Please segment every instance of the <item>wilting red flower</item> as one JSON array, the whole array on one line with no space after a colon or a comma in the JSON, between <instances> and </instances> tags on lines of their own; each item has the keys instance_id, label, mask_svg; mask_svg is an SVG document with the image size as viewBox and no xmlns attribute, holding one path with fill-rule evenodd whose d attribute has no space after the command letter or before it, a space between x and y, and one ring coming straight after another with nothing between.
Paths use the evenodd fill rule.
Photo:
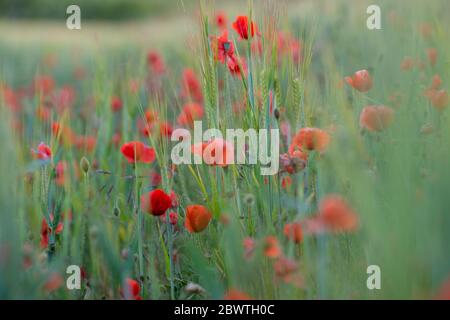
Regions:
<instances>
[{"instance_id":1,"label":"wilting red flower","mask_svg":"<svg viewBox=\"0 0 450 320\"><path fill-rule=\"evenodd\" d=\"M302 151L303 150L294 150L293 149L292 154L286 153L280 155L280 164L281 168L280 172L284 172L284 171L290 174L303 170L305 168L308 157L307 153Z\"/></svg>"},{"instance_id":2,"label":"wilting red flower","mask_svg":"<svg viewBox=\"0 0 450 320\"><path fill-rule=\"evenodd\" d=\"M201 205L191 205L186 207L185 228L191 233L197 233L203 231L207 227L209 223L212 218L211 212L205 207Z\"/></svg>"},{"instance_id":3,"label":"wilting red flower","mask_svg":"<svg viewBox=\"0 0 450 320\"><path fill-rule=\"evenodd\" d=\"M217 60L221 62L221 63L225 63L227 57L232 57L234 54L234 46L232 42L228 40L228 31L224 30L221 36L212 39L211 44L211 45L215 60Z\"/></svg>"},{"instance_id":4,"label":"wilting red flower","mask_svg":"<svg viewBox=\"0 0 450 320\"><path fill-rule=\"evenodd\" d=\"M172 212L169 213L169 220L170 224L175 225L178 223L178 215L177 213L172 211Z\"/></svg>"},{"instance_id":5,"label":"wilting red flower","mask_svg":"<svg viewBox=\"0 0 450 320\"><path fill-rule=\"evenodd\" d=\"M185 98L191 98L195 101L200 103L203 99L202 90L201 85L195 73L192 69L187 68L183 70L182 79L182 89L181 96Z\"/></svg>"},{"instance_id":6,"label":"wilting red flower","mask_svg":"<svg viewBox=\"0 0 450 320\"><path fill-rule=\"evenodd\" d=\"M330 140L329 134L325 131L321 129L317 128L302 128L293 138L291 144L289 148L289 152L292 156L295 150L309 151L314 150L322 152L326 149L329 144Z\"/></svg>"},{"instance_id":7,"label":"wilting red flower","mask_svg":"<svg viewBox=\"0 0 450 320\"><path fill-rule=\"evenodd\" d=\"M372 88L373 84L372 78L367 70L363 69L363 70L356 71L352 77L345 77L346 82L355 89L361 92L366 92L370 90Z\"/></svg>"},{"instance_id":8,"label":"wilting red flower","mask_svg":"<svg viewBox=\"0 0 450 320\"><path fill-rule=\"evenodd\" d=\"M281 249L277 238L273 236L268 236L265 238L264 247L264 255L270 258L278 258L281 254Z\"/></svg>"},{"instance_id":9,"label":"wilting red flower","mask_svg":"<svg viewBox=\"0 0 450 320\"><path fill-rule=\"evenodd\" d=\"M224 297L224 300L253 300L253 298L247 294L241 291L234 289L229 289L226 293Z\"/></svg>"},{"instance_id":10,"label":"wilting red flower","mask_svg":"<svg viewBox=\"0 0 450 320\"><path fill-rule=\"evenodd\" d=\"M155 51L150 51L147 56L147 61L149 66L154 73L159 74L163 74L165 71L165 65L163 59L159 53Z\"/></svg>"},{"instance_id":11,"label":"wilting red flower","mask_svg":"<svg viewBox=\"0 0 450 320\"><path fill-rule=\"evenodd\" d=\"M200 105L196 103L189 103L191 104L186 104L183 108L177 119L177 123L180 125L189 126L193 126L193 122L196 120L201 120L203 116L204 112L203 107Z\"/></svg>"},{"instance_id":12,"label":"wilting red flower","mask_svg":"<svg viewBox=\"0 0 450 320\"><path fill-rule=\"evenodd\" d=\"M56 227L50 227L47 222L45 218L44 217L41 224L41 228L40 237L41 235L40 242L41 248L47 248L49 243L49 236L53 234L54 233L55 235L60 234L63 230L63 223L60 221ZM51 213L49 217L50 219L50 223L53 224L54 217Z\"/></svg>"},{"instance_id":13,"label":"wilting red flower","mask_svg":"<svg viewBox=\"0 0 450 320\"><path fill-rule=\"evenodd\" d=\"M121 110L123 105L122 100L117 96L113 96L111 99L111 108L113 112L117 112Z\"/></svg>"},{"instance_id":14,"label":"wilting red flower","mask_svg":"<svg viewBox=\"0 0 450 320\"><path fill-rule=\"evenodd\" d=\"M199 155L203 157L204 162L209 165L216 165L224 167L234 162L234 147L232 143L220 138L216 138L208 142L204 142L192 146L192 152Z\"/></svg>"},{"instance_id":15,"label":"wilting red flower","mask_svg":"<svg viewBox=\"0 0 450 320\"><path fill-rule=\"evenodd\" d=\"M436 48L428 48L426 51L428 59L431 65L434 66L436 64L438 56L438 53Z\"/></svg>"},{"instance_id":16,"label":"wilting red flower","mask_svg":"<svg viewBox=\"0 0 450 320\"><path fill-rule=\"evenodd\" d=\"M249 28L248 16L238 16L235 21L232 25L233 28L239 36L241 40L245 39L246 41L249 37L249 32L248 34ZM251 37L254 37L255 34L258 34L257 27L256 25L252 20L250 28Z\"/></svg>"},{"instance_id":17,"label":"wilting red flower","mask_svg":"<svg viewBox=\"0 0 450 320\"><path fill-rule=\"evenodd\" d=\"M146 212L155 216L160 216L164 214L172 205L172 201L169 195L166 194L163 190L159 189L154 189L156 190L150 191L147 195L143 195L141 199L141 204L142 210Z\"/></svg>"},{"instance_id":18,"label":"wilting red flower","mask_svg":"<svg viewBox=\"0 0 450 320\"><path fill-rule=\"evenodd\" d=\"M319 205L319 213L314 217L306 221L305 225L306 229L309 233L336 232L351 232L356 230L359 223L357 215L346 201L341 197L337 195L329 195L322 199Z\"/></svg>"},{"instance_id":19,"label":"wilting red flower","mask_svg":"<svg viewBox=\"0 0 450 320\"><path fill-rule=\"evenodd\" d=\"M52 152L49 146L41 142L38 146L37 151L33 150L32 149L32 153L39 159L42 160L46 160L51 159L52 155Z\"/></svg>"},{"instance_id":20,"label":"wilting red flower","mask_svg":"<svg viewBox=\"0 0 450 320\"><path fill-rule=\"evenodd\" d=\"M215 20L216 24L219 29L225 29L227 24L227 19L226 14L222 11L218 11L215 16Z\"/></svg>"},{"instance_id":21,"label":"wilting red flower","mask_svg":"<svg viewBox=\"0 0 450 320\"><path fill-rule=\"evenodd\" d=\"M380 106L365 106L361 112L359 122L361 127L366 129L369 131L381 131L385 129L392 123L394 116L394 110L388 107L380 105Z\"/></svg>"},{"instance_id":22,"label":"wilting red flower","mask_svg":"<svg viewBox=\"0 0 450 320\"><path fill-rule=\"evenodd\" d=\"M122 145L121 150L122 153L128 161L130 163L138 162L145 163L152 163L155 159L155 153L154 149L145 145L141 142L137 141L132 141Z\"/></svg>"},{"instance_id":23,"label":"wilting red flower","mask_svg":"<svg viewBox=\"0 0 450 320\"><path fill-rule=\"evenodd\" d=\"M298 244L302 242L303 238L303 232L302 225L299 223L289 223L285 225L284 229L284 233L287 238L292 241Z\"/></svg>"},{"instance_id":24,"label":"wilting red flower","mask_svg":"<svg viewBox=\"0 0 450 320\"><path fill-rule=\"evenodd\" d=\"M133 280L135 279L126 278L124 284L125 289L120 289L120 294L124 300L141 300L140 293L140 286L138 282L139 281Z\"/></svg>"}]
</instances>

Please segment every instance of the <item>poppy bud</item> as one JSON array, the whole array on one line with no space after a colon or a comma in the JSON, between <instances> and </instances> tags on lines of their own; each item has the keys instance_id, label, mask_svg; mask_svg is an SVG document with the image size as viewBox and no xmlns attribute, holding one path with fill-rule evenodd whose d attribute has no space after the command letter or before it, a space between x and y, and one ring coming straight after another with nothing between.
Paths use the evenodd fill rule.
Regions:
<instances>
[{"instance_id":1,"label":"poppy bud","mask_svg":"<svg viewBox=\"0 0 450 320\"><path fill-rule=\"evenodd\" d=\"M114 216L118 217L119 216L121 212L119 207L116 206L113 208L113 212Z\"/></svg>"},{"instance_id":2,"label":"poppy bud","mask_svg":"<svg viewBox=\"0 0 450 320\"><path fill-rule=\"evenodd\" d=\"M90 164L87 158L83 156L80 161L80 167L82 171L86 174L87 174L90 168Z\"/></svg>"},{"instance_id":3,"label":"poppy bud","mask_svg":"<svg viewBox=\"0 0 450 320\"><path fill-rule=\"evenodd\" d=\"M280 116L280 112L279 109L276 108L274 111L274 115L277 120L279 120Z\"/></svg>"}]
</instances>

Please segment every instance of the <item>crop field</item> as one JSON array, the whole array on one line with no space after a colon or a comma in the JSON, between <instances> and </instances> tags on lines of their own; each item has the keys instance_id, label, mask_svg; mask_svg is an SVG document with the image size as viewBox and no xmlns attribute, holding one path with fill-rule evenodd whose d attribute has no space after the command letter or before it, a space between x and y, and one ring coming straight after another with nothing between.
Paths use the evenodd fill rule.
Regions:
<instances>
[{"instance_id":1,"label":"crop field","mask_svg":"<svg viewBox=\"0 0 450 320\"><path fill-rule=\"evenodd\" d=\"M116 21L95 20L95 9L81 5L81 29L69 30L66 11L50 20L32 20L33 7L19 19L0 18L0 299L132 299L136 300L271 299L450 299L450 29L450 2L445 0L353 1L349 0L235 1L155 1L151 17ZM116 13L112 9L102 11L107 18Z\"/></svg>"}]
</instances>

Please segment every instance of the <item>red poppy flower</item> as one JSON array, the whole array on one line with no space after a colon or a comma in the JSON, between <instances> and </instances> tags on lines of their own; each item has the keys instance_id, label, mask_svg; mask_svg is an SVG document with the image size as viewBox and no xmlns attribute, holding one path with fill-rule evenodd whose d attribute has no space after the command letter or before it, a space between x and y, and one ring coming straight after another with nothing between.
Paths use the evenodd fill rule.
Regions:
<instances>
[{"instance_id":1,"label":"red poppy flower","mask_svg":"<svg viewBox=\"0 0 450 320\"><path fill-rule=\"evenodd\" d=\"M51 76L43 75L44 76L39 76L35 78L34 84L34 88L36 92L43 95L47 95L49 94L54 90L55 86L55 82L54 80Z\"/></svg>"},{"instance_id":2,"label":"red poppy flower","mask_svg":"<svg viewBox=\"0 0 450 320\"><path fill-rule=\"evenodd\" d=\"M91 136L88 135L84 136L79 136L75 138L75 144L78 149L87 153L89 153L93 152L96 146L97 142L97 140L95 136L89 135Z\"/></svg>"},{"instance_id":3,"label":"red poppy flower","mask_svg":"<svg viewBox=\"0 0 450 320\"><path fill-rule=\"evenodd\" d=\"M450 277L447 279L446 279L439 289L437 294L434 298L434 299L439 300L450 300Z\"/></svg>"},{"instance_id":4,"label":"red poppy flower","mask_svg":"<svg viewBox=\"0 0 450 320\"><path fill-rule=\"evenodd\" d=\"M204 112L203 107L200 105L196 103L189 103L191 104L186 104L183 108L177 119L177 123L180 125L187 126L193 126L193 122L196 120L201 120L203 116Z\"/></svg>"},{"instance_id":5,"label":"red poppy flower","mask_svg":"<svg viewBox=\"0 0 450 320\"><path fill-rule=\"evenodd\" d=\"M278 258L281 254L281 249L277 238L273 236L268 236L265 238L264 249L264 255L270 258Z\"/></svg>"},{"instance_id":6,"label":"red poppy flower","mask_svg":"<svg viewBox=\"0 0 450 320\"><path fill-rule=\"evenodd\" d=\"M298 244L302 242L303 238L303 232L302 225L299 223L289 223L285 225L284 229L284 233L287 238L292 241Z\"/></svg>"},{"instance_id":7,"label":"red poppy flower","mask_svg":"<svg viewBox=\"0 0 450 320\"><path fill-rule=\"evenodd\" d=\"M46 160L51 159L52 155L52 152L49 146L41 142L38 146L37 151L33 150L32 149L32 153L39 159L42 160Z\"/></svg>"},{"instance_id":8,"label":"red poppy flower","mask_svg":"<svg viewBox=\"0 0 450 320\"><path fill-rule=\"evenodd\" d=\"M48 246L49 240L49 236L53 233L56 235L61 233L63 230L63 223L59 222L55 229L49 226L45 218L44 217L41 224L41 228L40 237L41 235L40 244L41 248L47 248ZM53 214L50 214L50 223L53 223L54 218Z\"/></svg>"},{"instance_id":9,"label":"red poppy flower","mask_svg":"<svg viewBox=\"0 0 450 320\"><path fill-rule=\"evenodd\" d=\"M123 105L122 100L117 96L113 96L111 99L111 108L113 112L117 112L121 110Z\"/></svg>"},{"instance_id":10,"label":"red poppy flower","mask_svg":"<svg viewBox=\"0 0 450 320\"><path fill-rule=\"evenodd\" d=\"M227 57L232 57L234 54L234 46L232 42L228 40L228 31L224 30L221 36L218 37L214 39L212 39L211 46L214 54L215 60L222 62L220 63L225 63Z\"/></svg>"},{"instance_id":11,"label":"red poppy flower","mask_svg":"<svg viewBox=\"0 0 450 320\"><path fill-rule=\"evenodd\" d=\"M303 286L303 280L299 272L299 268L297 262L291 259L283 257L281 257L274 263L273 267L275 272L276 278L288 284L292 284L299 288Z\"/></svg>"},{"instance_id":12,"label":"red poppy flower","mask_svg":"<svg viewBox=\"0 0 450 320\"><path fill-rule=\"evenodd\" d=\"M155 189L147 194L142 196L141 203L142 210L146 212L155 216L160 216L164 214L172 205L172 201L169 195L166 194L163 190L159 189Z\"/></svg>"},{"instance_id":13,"label":"red poppy flower","mask_svg":"<svg viewBox=\"0 0 450 320\"><path fill-rule=\"evenodd\" d=\"M153 72L157 74L163 74L165 71L165 65L162 57L158 52L154 51L150 51L147 56L147 60L148 64L152 71Z\"/></svg>"},{"instance_id":14,"label":"red poppy flower","mask_svg":"<svg viewBox=\"0 0 450 320\"><path fill-rule=\"evenodd\" d=\"M235 21L232 25L233 28L239 36L241 40L245 39L246 41L249 37L249 32L248 34L249 28L248 16L238 16ZM252 20L250 28L251 37L254 37L255 34L258 34L257 27L256 25Z\"/></svg>"},{"instance_id":15,"label":"red poppy flower","mask_svg":"<svg viewBox=\"0 0 450 320\"><path fill-rule=\"evenodd\" d=\"M56 184L61 186L64 185L65 181L65 173L67 170L67 162L65 161L59 161L55 167L55 182Z\"/></svg>"},{"instance_id":16,"label":"red poppy flower","mask_svg":"<svg viewBox=\"0 0 450 320\"><path fill-rule=\"evenodd\" d=\"M289 152L292 156L295 150L309 151L314 150L322 152L326 149L329 144L330 140L330 136L326 131L316 128L302 128L293 138L291 144L289 148Z\"/></svg>"},{"instance_id":17,"label":"red poppy flower","mask_svg":"<svg viewBox=\"0 0 450 320\"><path fill-rule=\"evenodd\" d=\"M372 88L373 84L372 78L367 70L363 69L363 70L356 71L352 77L345 77L346 82L355 89L361 92L366 92L370 90Z\"/></svg>"},{"instance_id":18,"label":"red poppy flower","mask_svg":"<svg viewBox=\"0 0 450 320\"><path fill-rule=\"evenodd\" d=\"M209 223L212 218L211 212L205 207L201 205L191 205L186 207L185 228L191 233L197 233L203 231L207 227Z\"/></svg>"},{"instance_id":19,"label":"red poppy flower","mask_svg":"<svg viewBox=\"0 0 450 320\"><path fill-rule=\"evenodd\" d=\"M247 294L241 291L234 289L229 289L226 293L224 297L224 300L253 300L253 298Z\"/></svg>"},{"instance_id":20,"label":"red poppy flower","mask_svg":"<svg viewBox=\"0 0 450 320\"><path fill-rule=\"evenodd\" d=\"M440 90L431 90L429 93L429 98L431 103L437 110L441 111L446 108L449 102L449 96L446 90L442 89Z\"/></svg>"},{"instance_id":21,"label":"red poppy flower","mask_svg":"<svg viewBox=\"0 0 450 320\"><path fill-rule=\"evenodd\" d=\"M230 56L232 57L227 57L226 62L227 60L227 66L230 73L234 76L239 76L242 74L242 70L243 71L245 75L246 73L247 68L245 60L242 57L239 62L238 59L236 56Z\"/></svg>"},{"instance_id":22,"label":"red poppy flower","mask_svg":"<svg viewBox=\"0 0 450 320\"><path fill-rule=\"evenodd\" d=\"M64 279L59 273L55 272L52 272L48 277L45 283L44 284L44 290L48 292L51 292L56 290L61 287L64 283Z\"/></svg>"},{"instance_id":23,"label":"red poppy flower","mask_svg":"<svg viewBox=\"0 0 450 320\"><path fill-rule=\"evenodd\" d=\"M137 141L132 141L122 145L121 150L122 153L128 161L130 163L140 162L143 163L152 163L155 159L155 153L154 149L145 145L141 142Z\"/></svg>"},{"instance_id":24,"label":"red poppy flower","mask_svg":"<svg viewBox=\"0 0 450 320\"><path fill-rule=\"evenodd\" d=\"M161 136L166 137L171 137L172 133L173 133L173 129L172 125L168 122L160 122L159 125L159 132Z\"/></svg>"},{"instance_id":25,"label":"red poppy flower","mask_svg":"<svg viewBox=\"0 0 450 320\"><path fill-rule=\"evenodd\" d=\"M134 280L135 279L126 278L124 284L125 290L121 289L120 294L124 300L141 300L140 293L140 286L138 281Z\"/></svg>"},{"instance_id":26,"label":"red poppy flower","mask_svg":"<svg viewBox=\"0 0 450 320\"><path fill-rule=\"evenodd\" d=\"M394 116L394 110L388 107L380 105L380 106L365 106L361 112L359 122L361 127L366 129L369 131L381 131L385 129L392 123Z\"/></svg>"},{"instance_id":27,"label":"red poppy flower","mask_svg":"<svg viewBox=\"0 0 450 320\"><path fill-rule=\"evenodd\" d=\"M215 20L216 24L219 29L225 29L227 24L227 19L226 14L222 11L218 11L215 16Z\"/></svg>"},{"instance_id":28,"label":"red poppy flower","mask_svg":"<svg viewBox=\"0 0 450 320\"><path fill-rule=\"evenodd\" d=\"M187 68L183 71L182 78L182 89L181 96L185 98L190 98L197 102L201 102L203 100L202 91L202 86L195 73L192 69Z\"/></svg>"}]
</instances>

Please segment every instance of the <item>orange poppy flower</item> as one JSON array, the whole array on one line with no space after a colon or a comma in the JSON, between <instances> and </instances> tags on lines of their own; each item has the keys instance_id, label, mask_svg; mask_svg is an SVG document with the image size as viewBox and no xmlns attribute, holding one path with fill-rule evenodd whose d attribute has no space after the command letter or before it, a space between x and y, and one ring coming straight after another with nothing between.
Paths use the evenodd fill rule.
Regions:
<instances>
[{"instance_id":1,"label":"orange poppy flower","mask_svg":"<svg viewBox=\"0 0 450 320\"><path fill-rule=\"evenodd\" d=\"M368 106L364 107L360 114L360 118L359 122L361 127L366 129L369 131L381 131L385 129L392 123L394 115L394 110L388 107L380 105L381 106Z\"/></svg>"},{"instance_id":2,"label":"orange poppy flower","mask_svg":"<svg viewBox=\"0 0 450 320\"><path fill-rule=\"evenodd\" d=\"M356 71L353 76L349 77L345 77L346 82L355 89L361 92L365 92L369 91L372 87L373 86L373 82L372 78L367 70L363 69L363 70Z\"/></svg>"},{"instance_id":3,"label":"orange poppy flower","mask_svg":"<svg viewBox=\"0 0 450 320\"><path fill-rule=\"evenodd\" d=\"M281 254L281 249L277 238L273 236L268 236L265 238L264 249L264 255L270 258L278 258Z\"/></svg>"},{"instance_id":4,"label":"orange poppy flower","mask_svg":"<svg viewBox=\"0 0 450 320\"><path fill-rule=\"evenodd\" d=\"M292 156L296 150L306 151L309 150L309 151L314 150L322 152L326 149L330 141L330 136L326 131L316 128L302 128L293 138L291 144L289 148L289 152Z\"/></svg>"},{"instance_id":5,"label":"orange poppy flower","mask_svg":"<svg viewBox=\"0 0 450 320\"><path fill-rule=\"evenodd\" d=\"M319 205L319 213L314 217L305 221L305 226L308 233L338 232L350 232L354 231L358 228L359 220L357 215L346 201L341 197L337 195L329 195L322 199Z\"/></svg>"},{"instance_id":6,"label":"orange poppy flower","mask_svg":"<svg viewBox=\"0 0 450 320\"><path fill-rule=\"evenodd\" d=\"M205 207L201 205L191 205L186 207L185 228L191 233L197 233L203 231L207 227L209 223L212 218L211 212Z\"/></svg>"}]
</instances>

